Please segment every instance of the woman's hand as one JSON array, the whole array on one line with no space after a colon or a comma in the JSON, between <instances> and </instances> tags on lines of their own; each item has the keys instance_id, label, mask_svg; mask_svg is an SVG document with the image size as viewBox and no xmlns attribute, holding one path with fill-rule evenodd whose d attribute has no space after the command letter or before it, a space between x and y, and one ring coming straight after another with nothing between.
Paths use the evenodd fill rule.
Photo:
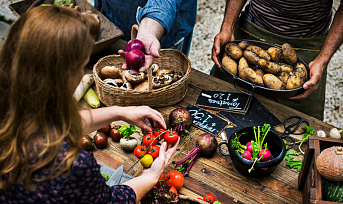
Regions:
<instances>
[{"instance_id":1,"label":"woman's hand","mask_svg":"<svg viewBox=\"0 0 343 204\"><path fill-rule=\"evenodd\" d=\"M171 157L174 153L179 143L180 137L177 142L177 143L167 150L167 143L165 142L164 141L160 147L159 156L155 159L150 168L144 169L143 171L143 175L149 175L154 179L158 180L161 174L164 170L165 168L168 164Z\"/></svg>"},{"instance_id":2,"label":"woman's hand","mask_svg":"<svg viewBox=\"0 0 343 204\"><path fill-rule=\"evenodd\" d=\"M157 122L159 124L165 129L167 129L166 124L163 117L161 113L147 106L131 106L127 107L117 107L117 111L119 116L120 114L120 119L126 121L127 123L135 125L149 132L152 132L152 128L146 124L144 122L145 119L150 119Z\"/></svg>"}]
</instances>

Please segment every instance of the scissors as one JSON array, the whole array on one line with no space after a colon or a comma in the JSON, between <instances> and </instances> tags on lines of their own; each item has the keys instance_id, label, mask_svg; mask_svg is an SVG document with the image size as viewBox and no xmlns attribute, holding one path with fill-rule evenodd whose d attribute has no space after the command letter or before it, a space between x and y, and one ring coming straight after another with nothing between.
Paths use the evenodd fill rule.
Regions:
<instances>
[{"instance_id":1,"label":"scissors","mask_svg":"<svg viewBox=\"0 0 343 204\"><path fill-rule=\"evenodd\" d=\"M305 120L298 116L291 116L287 118L284 121L283 125L285 130L283 134L284 135L288 135L290 134L299 135L303 134L307 131L305 130L304 130L301 132L296 133L296 132L301 125L303 125L302 128L305 125L309 126L309 122ZM287 122L289 122L290 121L294 121L295 122L291 124L287 126L286 127Z\"/></svg>"},{"instance_id":2,"label":"scissors","mask_svg":"<svg viewBox=\"0 0 343 204\"><path fill-rule=\"evenodd\" d=\"M303 130L302 132L296 132L300 126L303 127L304 127L304 125L310 126L309 125L308 121L302 119L301 117L297 116L290 116L284 120L283 125L285 130L282 134L281 138L283 138L283 139L287 137L292 140L293 144L287 148L287 150L291 149L295 146L295 142L293 138L289 135L291 134L298 135L304 134L306 131L307 130ZM287 123L288 125L288 122L294 122L291 124L286 126Z\"/></svg>"}]
</instances>

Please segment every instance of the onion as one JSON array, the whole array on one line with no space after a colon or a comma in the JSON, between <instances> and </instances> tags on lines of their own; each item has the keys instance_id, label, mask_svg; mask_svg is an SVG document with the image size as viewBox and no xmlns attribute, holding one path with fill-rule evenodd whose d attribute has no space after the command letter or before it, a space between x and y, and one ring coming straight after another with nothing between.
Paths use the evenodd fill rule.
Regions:
<instances>
[{"instance_id":1,"label":"onion","mask_svg":"<svg viewBox=\"0 0 343 204\"><path fill-rule=\"evenodd\" d=\"M193 123L193 119L191 115L187 109L183 108L177 108L172 111L169 116L169 123L174 131L176 131L180 136L189 135L189 133L188 131Z\"/></svg>"},{"instance_id":2,"label":"onion","mask_svg":"<svg viewBox=\"0 0 343 204\"><path fill-rule=\"evenodd\" d=\"M129 69L139 70L143 65L144 67L145 60L145 56L143 52L139 50L132 50L126 53L126 63Z\"/></svg>"},{"instance_id":3,"label":"onion","mask_svg":"<svg viewBox=\"0 0 343 204\"><path fill-rule=\"evenodd\" d=\"M132 50L139 50L143 52L144 53L145 51L144 44L142 43L143 42L137 39L132 39L134 40L130 40L126 46L126 52L128 52Z\"/></svg>"}]
</instances>

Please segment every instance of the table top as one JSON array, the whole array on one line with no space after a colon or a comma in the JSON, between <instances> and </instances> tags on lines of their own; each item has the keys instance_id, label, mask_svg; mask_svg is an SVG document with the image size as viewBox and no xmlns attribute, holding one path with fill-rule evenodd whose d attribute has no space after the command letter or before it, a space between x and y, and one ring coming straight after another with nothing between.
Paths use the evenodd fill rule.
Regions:
<instances>
[{"instance_id":1,"label":"table top","mask_svg":"<svg viewBox=\"0 0 343 204\"><path fill-rule=\"evenodd\" d=\"M263 178L252 178L244 176L234 169L231 158L223 155L218 150L212 158L197 157L189 173L185 178L184 186L179 191L179 193L196 198L202 197L208 193L215 195L216 199L223 203L302 203L302 191L298 191L298 179L299 173L296 169L292 169L286 165L286 161L282 161L270 176ZM182 101L175 105L156 109L161 112L167 122L169 114L172 110L178 107L186 107L190 104L194 105L202 89L230 92L238 92L232 84L196 70L192 69L188 82L188 91L186 96ZM124 152L117 143L110 140L107 148L94 151L94 155L98 163L114 168L124 165L124 172L133 176L139 176L143 169L138 159L131 153ZM284 121L287 117L297 115L308 121L310 125L316 130L321 129L328 133L333 126L317 119L266 98L266 97L254 94L255 96L273 115L281 121ZM177 161L183 158L195 146L195 142L194 138L198 135L204 133L204 131L192 126L188 137L182 137L176 152L172 157L168 166L165 170L165 174L176 166L171 161ZM273 128L280 134L284 131L282 124ZM303 135L292 135L295 140L301 140ZM223 142L222 138L217 137L218 143Z\"/></svg>"}]
</instances>

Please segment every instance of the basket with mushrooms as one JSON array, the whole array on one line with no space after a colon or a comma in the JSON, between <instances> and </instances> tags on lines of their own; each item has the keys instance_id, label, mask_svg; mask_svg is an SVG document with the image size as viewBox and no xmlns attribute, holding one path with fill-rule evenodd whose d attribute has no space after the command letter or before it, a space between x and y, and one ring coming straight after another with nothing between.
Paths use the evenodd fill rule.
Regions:
<instances>
[{"instance_id":1,"label":"basket with mushrooms","mask_svg":"<svg viewBox=\"0 0 343 204\"><path fill-rule=\"evenodd\" d=\"M125 106L136 105L147 105L153 107L159 107L172 105L182 100L185 96L188 88L187 83L191 68L189 59L180 51L173 49L162 49L160 52L160 57L155 59L153 65L145 72L141 72L136 75L132 75L128 70L122 70L121 68L125 61L120 55L111 55L103 57L94 65L93 74L96 86L95 90L101 102L106 106L117 105Z\"/></svg>"}]
</instances>

